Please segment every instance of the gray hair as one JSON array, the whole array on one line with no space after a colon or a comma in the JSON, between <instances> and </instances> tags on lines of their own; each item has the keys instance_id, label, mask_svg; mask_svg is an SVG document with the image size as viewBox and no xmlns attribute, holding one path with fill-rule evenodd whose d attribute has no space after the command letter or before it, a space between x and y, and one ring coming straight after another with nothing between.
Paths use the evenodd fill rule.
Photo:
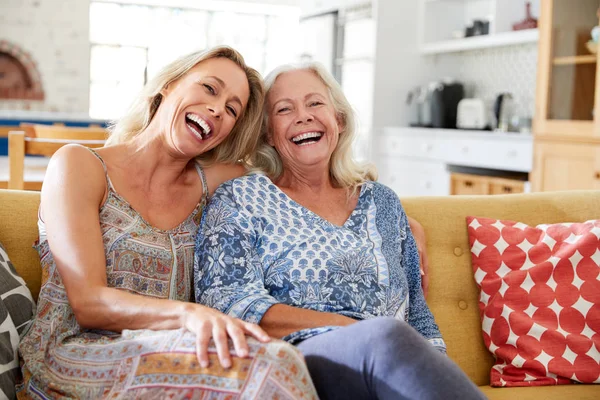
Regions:
<instances>
[{"instance_id":1,"label":"gray hair","mask_svg":"<svg viewBox=\"0 0 600 400\"><path fill-rule=\"evenodd\" d=\"M267 75L264 82L266 92L265 101L266 103L270 91L280 75L286 72L304 70L313 72L323 83L328 89L329 95L341 125L339 140L337 145L332 154L329 171L334 184L339 187L347 188L353 191L365 181L377 179L377 173L374 164L361 164L356 161L353 155L352 146L356 136L355 116L352 108L335 78L319 63L311 62L299 64L291 64L280 66ZM277 151L268 142L269 134L269 116L266 106L263 112L263 122L257 150L251 158L251 164L254 171L264 173L273 180L278 179L283 172L283 163Z\"/></svg>"},{"instance_id":2,"label":"gray hair","mask_svg":"<svg viewBox=\"0 0 600 400\"><path fill-rule=\"evenodd\" d=\"M184 76L188 71L201 62L213 58L226 58L237 64L245 73L249 84L250 94L246 109L226 139L216 147L197 157L208 163L216 162L231 163L242 161L246 161L256 148L258 141L264 101L264 89L260 74L252 68L246 65L241 53L227 46L219 46L206 51L197 51L181 57L167 65L152 79L146 84L140 93L134 100L126 114L110 127L110 135L107 141L106 146L125 142L132 139L149 126L161 103L163 97L160 92L169 84Z\"/></svg>"}]
</instances>

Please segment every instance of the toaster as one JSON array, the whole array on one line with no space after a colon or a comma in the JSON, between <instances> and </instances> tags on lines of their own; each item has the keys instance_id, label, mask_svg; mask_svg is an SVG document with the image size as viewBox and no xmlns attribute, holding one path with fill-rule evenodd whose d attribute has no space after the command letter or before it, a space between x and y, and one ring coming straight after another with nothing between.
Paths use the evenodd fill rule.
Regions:
<instances>
[{"instance_id":1,"label":"toaster","mask_svg":"<svg viewBox=\"0 0 600 400\"><path fill-rule=\"evenodd\" d=\"M478 98L472 98L468 99L463 99L458 103L457 118L457 128L462 129L484 130L488 128L488 124L485 105L483 100Z\"/></svg>"}]
</instances>

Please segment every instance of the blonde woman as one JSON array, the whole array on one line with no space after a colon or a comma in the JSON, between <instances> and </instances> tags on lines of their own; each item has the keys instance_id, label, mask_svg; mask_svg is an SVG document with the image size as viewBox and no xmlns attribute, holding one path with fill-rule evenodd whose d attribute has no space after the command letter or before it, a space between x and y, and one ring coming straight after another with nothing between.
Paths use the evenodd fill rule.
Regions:
<instances>
[{"instance_id":1,"label":"blonde woman","mask_svg":"<svg viewBox=\"0 0 600 400\"><path fill-rule=\"evenodd\" d=\"M354 120L351 107L333 77L320 66L314 64L298 67L281 67L265 79L267 94L262 137L252 163L258 172L225 183L216 191L206 212L196 250L196 301L243 320L259 324L269 335L296 344L304 354L319 396L323 399L479 399L485 398L463 372L445 356L445 344L423 296L417 247L402 205L392 190L377 182L374 168L354 162L351 149L354 136Z\"/></svg>"},{"instance_id":2,"label":"blonde woman","mask_svg":"<svg viewBox=\"0 0 600 400\"><path fill-rule=\"evenodd\" d=\"M209 194L221 183L245 171L236 161L246 160L257 144L264 94L260 77L232 48L224 47L188 55L166 66L145 88L128 113L113 127L108 146L95 152L79 146L64 146L51 160L42 190L39 223L40 236L38 248L43 269L43 282L35 322L20 346L25 381L18 396L25 398L223 398L316 398L315 392L299 351L284 342L272 341L260 327L225 315L213 309L191 303L194 238Z\"/></svg>"}]
</instances>

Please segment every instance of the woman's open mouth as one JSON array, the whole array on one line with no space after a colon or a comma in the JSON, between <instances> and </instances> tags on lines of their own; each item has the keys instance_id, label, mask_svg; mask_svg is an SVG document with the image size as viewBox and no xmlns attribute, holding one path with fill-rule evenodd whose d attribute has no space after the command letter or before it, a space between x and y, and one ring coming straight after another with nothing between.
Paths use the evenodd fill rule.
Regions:
<instances>
[{"instance_id":1,"label":"woman's open mouth","mask_svg":"<svg viewBox=\"0 0 600 400\"><path fill-rule=\"evenodd\" d=\"M314 144L320 141L323 136L323 132L306 132L308 133L303 133L296 136L292 137L291 141L295 144L299 146L302 146Z\"/></svg>"},{"instance_id":2,"label":"woman's open mouth","mask_svg":"<svg viewBox=\"0 0 600 400\"><path fill-rule=\"evenodd\" d=\"M192 113L186 113L185 117L186 123L188 127L196 137L200 140L205 140L212 136L212 132L211 125L201 117L199 115Z\"/></svg>"}]
</instances>

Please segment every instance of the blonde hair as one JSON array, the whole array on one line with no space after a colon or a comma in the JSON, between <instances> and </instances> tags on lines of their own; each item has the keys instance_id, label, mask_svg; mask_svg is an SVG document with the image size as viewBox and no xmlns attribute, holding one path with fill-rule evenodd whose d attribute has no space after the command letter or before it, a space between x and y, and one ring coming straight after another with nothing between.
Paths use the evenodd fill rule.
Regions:
<instances>
[{"instance_id":1,"label":"blonde hair","mask_svg":"<svg viewBox=\"0 0 600 400\"><path fill-rule=\"evenodd\" d=\"M225 46L219 46L206 51L194 52L181 57L167 65L152 79L146 84L140 93L134 100L126 114L110 127L110 135L107 141L106 146L125 142L132 139L149 126L161 103L163 97L160 92L169 84L184 76L188 71L201 62L213 58L226 58L234 62L245 72L250 90L250 96L245 110L226 139L213 149L199 156L198 159L210 163L216 162L231 163L241 161L246 162L248 157L256 148L258 141L265 93L260 74L252 68L246 65L242 55L231 47Z\"/></svg>"},{"instance_id":2,"label":"blonde hair","mask_svg":"<svg viewBox=\"0 0 600 400\"><path fill-rule=\"evenodd\" d=\"M331 156L329 171L334 185L354 190L366 180L377 180L377 173L374 165L369 163L363 164L359 163L354 159L352 147L356 134L355 117L354 112L337 81L321 64L312 62L295 65L291 64L280 66L267 75L264 82L266 92L265 101L266 103L270 91L280 75L287 72L303 70L310 71L316 75L328 89L329 95L341 125L341 129L337 145ZM283 172L283 163L279 154L268 142L269 136L269 116L266 106L263 112L263 122L258 147L251 159L252 170L263 172L273 180L278 179Z\"/></svg>"}]
</instances>

